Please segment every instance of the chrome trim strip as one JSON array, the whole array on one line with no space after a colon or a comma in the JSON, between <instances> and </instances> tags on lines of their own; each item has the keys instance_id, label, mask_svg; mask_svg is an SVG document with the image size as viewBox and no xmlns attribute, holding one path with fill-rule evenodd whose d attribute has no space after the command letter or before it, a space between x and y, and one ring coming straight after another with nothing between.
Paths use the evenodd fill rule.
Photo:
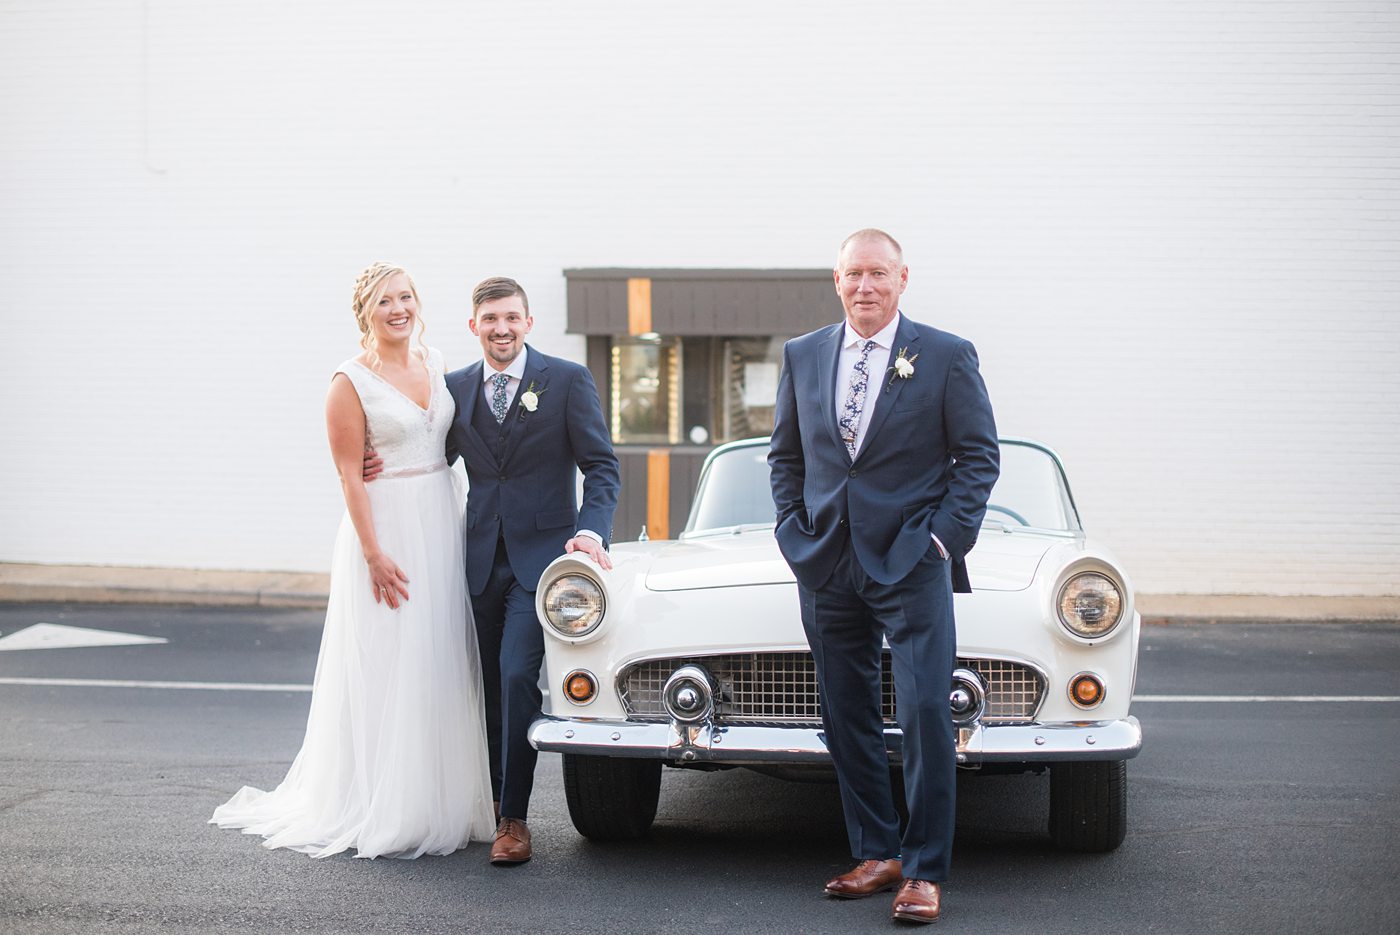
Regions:
<instances>
[{"instance_id":1,"label":"chrome trim strip","mask_svg":"<svg viewBox=\"0 0 1400 935\"><path fill-rule=\"evenodd\" d=\"M540 751L602 756L664 759L678 762L755 763L828 763L829 759L823 731L817 728L745 726L716 728L707 724L683 725L543 716L532 723L528 740ZM972 766L988 763L1027 763L1131 759L1141 751L1142 733L1137 718L1130 716L1121 720L1048 725L978 725L957 731L958 764ZM898 730L885 730L886 747L893 761L900 758L902 736Z\"/></svg>"}]
</instances>

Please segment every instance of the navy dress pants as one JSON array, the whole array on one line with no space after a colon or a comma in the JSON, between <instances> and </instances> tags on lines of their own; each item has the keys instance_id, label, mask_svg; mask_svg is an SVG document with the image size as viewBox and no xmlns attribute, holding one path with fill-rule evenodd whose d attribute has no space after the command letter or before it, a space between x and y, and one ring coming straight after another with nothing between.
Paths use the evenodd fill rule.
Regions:
<instances>
[{"instance_id":1,"label":"navy dress pants","mask_svg":"<svg viewBox=\"0 0 1400 935\"><path fill-rule=\"evenodd\" d=\"M803 623L816 663L827 743L836 771L852 855L858 860L902 858L904 877L944 883L948 877L955 818L956 749L949 702L956 651L950 567L934 547L909 576L896 585L881 585L864 574L848 543L830 579L816 592L799 587ZM903 736L903 774L909 823L901 838L880 709L882 636L889 643L896 694L896 717Z\"/></svg>"},{"instance_id":2,"label":"navy dress pants","mask_svg":"<svg viewBox=\"0 0 1400 935\"><path fill-rule=\"evenodd\" d=\"M540 714L542 701L539 678L544 652L543 634L535 610L535 592L522 586L511 570L503 539L498 544L491 574L482 592L471 596L480 655L493 798L499 801L501 816L526 820L538 753L527 740L528 728Z\"/></svg>"}]
</instances>

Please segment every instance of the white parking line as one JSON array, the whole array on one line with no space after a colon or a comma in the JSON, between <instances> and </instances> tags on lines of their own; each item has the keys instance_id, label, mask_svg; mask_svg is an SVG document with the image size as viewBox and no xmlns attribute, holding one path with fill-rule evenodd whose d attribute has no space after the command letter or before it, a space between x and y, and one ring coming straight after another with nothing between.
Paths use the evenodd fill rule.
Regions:
<instances>
[{"instance_id":1,"label":"white parking line","mask_svg":"<svg viewBox=\"0 0 1400 935\"><path fill-rule=\"evenodd\" d=\"M167 644L169 639L137 634L53 624L46 622L39 622L31 626L0 637L0 651L18 651L22 650L125 646L147 644Z\"/></svg>"},{"instance_id":2,"label":"white parking line","mask_svg":"<svg viewBox=\"0 0 1400 935\"><path fill-rule=\"evenodd\" d=\"M276 692L310 692L313 688L310 684L277 683L155 681L94 679L0 677L0 685L55 687L131 688L185 690ZM1131 700L1140 703L1388 703L1400 702L1399 695L1136 695Z\"/></svg>"},{"instance_id":3,"label":"white parking line","mask_svg":"<svg viewBox=\"0 0 1400 935\"><path fill-rule=\"evenodd\" d=\"M81 679L0 677L0 685L68 687L129 688L222 691L287 692L310 692L313 687L308 684L298 684L219 682L143 681L135 680Z\"/></svg>"}]
</instances>

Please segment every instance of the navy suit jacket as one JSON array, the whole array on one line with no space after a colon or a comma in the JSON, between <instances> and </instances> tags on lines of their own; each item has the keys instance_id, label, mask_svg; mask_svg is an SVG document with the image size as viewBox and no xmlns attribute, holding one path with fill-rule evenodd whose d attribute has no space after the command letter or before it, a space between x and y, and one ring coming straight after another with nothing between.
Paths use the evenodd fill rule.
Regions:
<instances>
[{"instance_id":1,"label":"navy suit jacket","mask_svg":"<svg viewBox=\"0 0 1400 935\"><path fill-rule=\"evenodd\" d=\"M605 548L611 540L613 517L620 487L620 474L594 381L586 368L565 359L548 356L528 346L526 370L505 419L515 421L498 459L491 442L472 426L475 407L485 405L481 361L447 375L446 383L456 403L456 414L446 440L448 463L463 457L469 481L465 523L466 571L470 592L479 595L490 577L498 539L503 537L514 577L528 590L534 591L546 565L564 552L564 545L580 529L588 529L603 537ZM532 386L539 399L536 411L530 413L521 406L521 396ZM575 467L584 473L583 504L578 506Z\"/></svg>"},{"instance_id":2,"label":"navy suit jacket","mask_svg":"<svg viewBox=\"0 0 1400 935\"><path fill-rule=\"evenodd\" d=\"M892 366L902 349L906 358L917 356L912 377L871 373L866 405L874 407L861 449L853 464L839 433L835 383L844 322L791 340L785 345L769 459L780 549L802 587L815 591L827 582L849 535L855 557L869 577L886 586L901 582L931 550L934 533L949 552L954 590L970 591L964 557L976 541L989 493L999 474L999 447L990 403L972 343L901 315L889 361Z\"/></svg>"}]
</instances>

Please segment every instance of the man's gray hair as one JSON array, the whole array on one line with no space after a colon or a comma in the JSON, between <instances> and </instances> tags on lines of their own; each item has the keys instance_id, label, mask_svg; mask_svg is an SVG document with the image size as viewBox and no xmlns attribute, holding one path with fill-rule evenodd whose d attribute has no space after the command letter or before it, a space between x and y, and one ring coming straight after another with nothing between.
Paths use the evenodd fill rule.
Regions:
<instances>
[{"instance_id":1,"label":"man's gray hair","mask_svg":"<svg viewBox=\"0 0 1400 935\"><path fill-rule=\"evenodd\" d=\"M874 228L865 228L851 234L843 241L838 251L837 266L839 268L841 260L848 246L856 242L870 240L879 240L888 244L895 252L900 266L903 266L903 253L901 245L894 237L882 230Z\"/></svg>"}]
</instances>

